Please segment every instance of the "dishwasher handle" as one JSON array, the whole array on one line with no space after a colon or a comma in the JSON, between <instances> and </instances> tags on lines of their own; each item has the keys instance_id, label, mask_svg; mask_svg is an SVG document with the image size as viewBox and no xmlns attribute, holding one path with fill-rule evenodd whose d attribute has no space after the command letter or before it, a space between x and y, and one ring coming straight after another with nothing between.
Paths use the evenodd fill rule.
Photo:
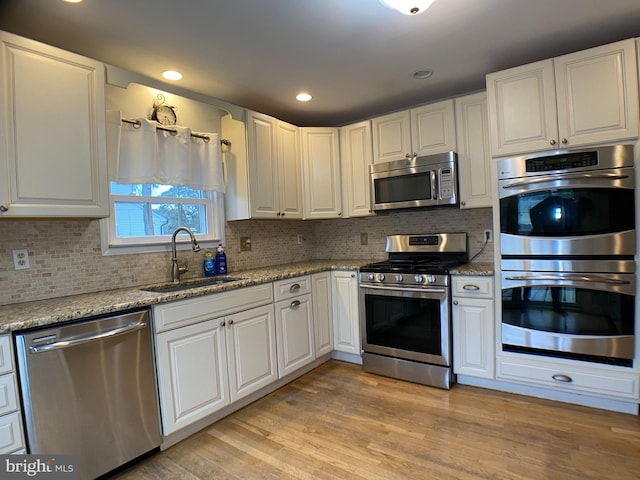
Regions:
<instances>
[{"instance_id":1,"label":"dishwasher handle","mask_svg":"<svg viewBox=\"0 0 640 480\"><path fill-rule=\"evenodd\" d=\"M29 349L31 353L43 353L76 346L87 343L101 340L123 334L143 329L147 325L145 321L141 320L140 321L132 322L127 325L96 334L81 337L66 341L60 341L46 345L30 346Z\"/></svg>"}]
</instances>

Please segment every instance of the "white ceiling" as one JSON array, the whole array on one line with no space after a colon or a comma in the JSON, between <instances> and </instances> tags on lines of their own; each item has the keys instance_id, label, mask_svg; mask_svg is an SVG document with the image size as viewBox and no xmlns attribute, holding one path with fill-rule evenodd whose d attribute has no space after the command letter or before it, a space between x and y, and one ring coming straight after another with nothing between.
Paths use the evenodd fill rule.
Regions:
<instances>
[{"instance_id":1,"label":"white ceiling","mask_svg":"<svg viewBox=\"0 0 640 480\"><path fill-rule=\"evenodd\" d=\"M485 73L640 35L640 0L438 0L421 16L404 16L383 6L378 0L87 0L77 6L57 0L0 0L0 29L16 33L153 78L160 78L160 72L168 68L183 71L182 88L272 115L301 126L341 125L413 105L483 89ZM294 95L303 89L309 91L315 98L304 105L294 100ZM433 78L418 81L410 75L420 69L434 69Z\"/></svg>"}]
</instances>

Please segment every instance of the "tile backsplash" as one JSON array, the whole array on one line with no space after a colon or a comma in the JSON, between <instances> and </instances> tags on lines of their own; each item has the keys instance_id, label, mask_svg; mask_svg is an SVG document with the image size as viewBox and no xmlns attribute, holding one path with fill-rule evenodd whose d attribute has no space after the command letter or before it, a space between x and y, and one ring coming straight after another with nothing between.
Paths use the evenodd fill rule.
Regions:
<instances>
[{"instance_id":1,"label":"tile backsplash","mask_svg":"<svg viewBox=\"0 0 640 480\"><path fill-rule=\"evenodd\" d=\"M170 280L170 252L125 255L103 256L101 252L99 222L94 220L7 220L0 223L0 305L163 282ZM283 221L255 220L226 222L226 249L230 272L273 265L317 259L358 259L373 260L385 258L385 236L391 234L466 231L469 235L469 256L480 251L483 243L483 229L492 228L492 209L435 209L391 213L368 218L328 220L322 221ZM200 276L203 254L180 250L180 260L187 259L192 269L184 278ZM29 251L30 269L14 271L12 250L25 248ZM475 261L493 262L493 245L490 244ZM252 251L240 251L240 237L251 238ZM367 245L360 245L363 232L367 238Z\"/></svg>"}]
</instances>

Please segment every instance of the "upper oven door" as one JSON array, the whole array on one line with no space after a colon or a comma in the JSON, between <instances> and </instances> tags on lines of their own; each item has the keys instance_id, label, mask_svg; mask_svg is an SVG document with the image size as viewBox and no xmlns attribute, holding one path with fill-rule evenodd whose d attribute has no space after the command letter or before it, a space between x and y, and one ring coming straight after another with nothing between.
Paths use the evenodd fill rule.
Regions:
<instances>
[{"instance_id":1,"label":"upper oven door","mask_svg":"<svg viewBox=\"0 0 640 480\"><path fill-rule=\"evenodd\" d=\"M635 219L634 176L633 167L598 170L555 172L518 178L499 179L500 227L501 254L525 256L584 255L635 255Z\"/></svg>"},{"instance_id":2,"label":"upper oven door","mask_svg":"<svg viewBox=\"0 0 640 480\"><path fill-rule=\"evenodd\" d=\"M399 358L447 366L450 365L450 340L448 287L413 288L407 287L387 287L360 284L360 291L363 351Z\"/></svg>"}]
</instances>

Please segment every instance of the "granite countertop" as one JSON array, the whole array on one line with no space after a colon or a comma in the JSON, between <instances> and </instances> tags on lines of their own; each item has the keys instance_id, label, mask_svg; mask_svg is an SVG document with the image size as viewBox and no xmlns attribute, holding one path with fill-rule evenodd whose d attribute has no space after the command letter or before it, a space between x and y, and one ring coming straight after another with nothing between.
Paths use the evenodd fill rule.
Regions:
<instances>
[{"instance_id":1,"label":"granite countertop","mask_svg":"<svg viewBox=\"0 0 640 480\"><path fill-rule=\"evenodd\" d=\"M221 292L235 289L328 270L355 270L371 261L367 260L317 260L236 272L232 272L227 276L242 279L226 284L205 286L172 292L155 293L143 290L146 286L139 286L22 303L0 306L0 334L9 333L14 331L46 326L90 317L106 315L117 312L200 296L205 294Z\"/></svg>"},{"instance_id":2,"label":"granite countertop","mask_svg":"<svg viewBox=\"0 0 640 480\"><path fill-rule=\"evenodd\" d=\"M61 323L86 318L111 314L117 312L200 296L206 294L221 292L329 270L356 270L362 266L368 264L371 260L317 260L236 272L232 272L227 276L241 279L225 284L196 287L178 291L158 293L142 290L150 286L139 286L29 302L0 306L0 334ZM457 275L493 275L493 263L469 263L454 269L451 273Z\"/></svg>"}]
</instances>

